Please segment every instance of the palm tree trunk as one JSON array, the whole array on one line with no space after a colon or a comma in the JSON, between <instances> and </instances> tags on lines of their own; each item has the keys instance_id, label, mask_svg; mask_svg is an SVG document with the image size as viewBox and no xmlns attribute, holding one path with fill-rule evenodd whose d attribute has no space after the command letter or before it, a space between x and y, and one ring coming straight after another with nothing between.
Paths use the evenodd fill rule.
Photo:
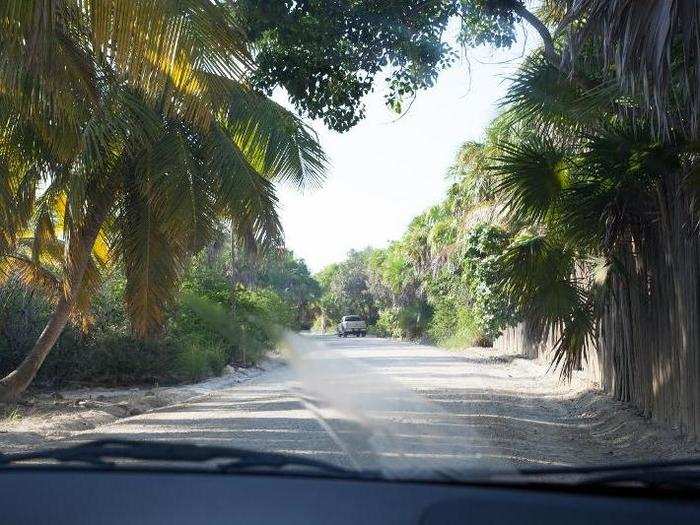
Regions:
<instances>
[{"instance_id":1,"label":"palm tree trunk","mask_svg":"<svg viewBox=\"0 0 700 525\"><path fill-rule=\"evenodd\" d=\"M18 368L0 380L0 403L12 400L19 396L30 385L47 356L60 336L66 325L77 297L82 287L84 277L94 245L103 222L112 206L105 206L96 208L86 221L86 225L80 233L77 249L73 256L72 275L67 276L68 289L58 301L53 314L32 349L22 362Z\"/></svg>"},{"instance_id":2,"label":"palm tree trunk","mask_svg":"<svg viewBox=\"0 0 700 525\"><path fill-rule=\"evenodd\" d=\"M9 401L17 397L30 385L48 354L53 347L67 323L72 308L67 298L61 298L46 326L30 352L21 363L18 368L0 380L0 402Z\"/></svg>"}]
</instances>

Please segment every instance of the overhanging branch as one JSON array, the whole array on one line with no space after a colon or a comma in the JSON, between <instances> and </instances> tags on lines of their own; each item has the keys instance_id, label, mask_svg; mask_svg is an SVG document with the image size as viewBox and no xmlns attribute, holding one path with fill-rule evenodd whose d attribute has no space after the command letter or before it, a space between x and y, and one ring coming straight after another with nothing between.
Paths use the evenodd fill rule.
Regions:
<instances>
[{"instance_id":1,"label":"overhanging branch","mask_svg":"<svg viewBox=\"0 0 700 525\"><path fill-rule=\"evenodd\" d=\"M552 35L546 25L535 15L531 12L522 4L518 2L513 2L513 9L515 13L529 23L538 33L542 39L543 43L545 56L553 65L559 69L561 68L561 57L557 52L554 43Z\"/></svg>"}]
</instances>

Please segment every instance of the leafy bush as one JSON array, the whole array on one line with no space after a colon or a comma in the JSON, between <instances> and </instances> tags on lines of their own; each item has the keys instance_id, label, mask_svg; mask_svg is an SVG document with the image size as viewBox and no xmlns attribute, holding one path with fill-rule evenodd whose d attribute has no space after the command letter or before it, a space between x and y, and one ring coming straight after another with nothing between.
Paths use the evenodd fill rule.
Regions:
<instances>
[{"instance_id":1,"label":"leafy bush","mask_svg":"<svg viewBox=\"0 0 700 525\"><path fill-rule=\"evenodd\" d=\"M450 348L460 348L472 346L482 346L488 343L484 334L481 330L473 310L465 306L458 306L452 303L443 302L435 309L427 331L431 339L440 345Z\"/></svg>"},{"instance_id":2,"label":"leafy bush","mask_svg":"<svg viewBox=\"0 0 700 525\"><path fill-rule=\"evenodd\" d=\"M279 294L271 289L263 289L249 290L242 288L236 292L235 299L235 311L237 312L241 322L248 321L252 324L262 327L270 327L274 326L287 328L292 326L295 320L295 314L289 304L285 302Z\"/></svg>"},{"instance_id":3,"label":"leafy bush","mask_svg":"<svg viewBox=\"0 0 700 525\"><path fill-rule=\"evenodd\" d=\"M391 337L417 339L426 335L439 344L453 346L490 345L505 327L515 324L519 319L510 297L501 288L499 256L509 245L511 234L496 224L483 221L467 229L457 212L463 206L469 207L468 202L461 202L461 191L458 187L443 203L432 207L414 219L401 239L380 250L367 249L362 252L350 252L345 262L330 265L317 274L323 293L318 304L324 317L336 320L348 313L375 312L377 317L366 317L377 334Z\"/></svg>"},{"instance_id":4,"label":"leafy bush","mask_svg":"<svg viewBox=\"0 0 700 525\"><path fill-rule=\"evenodd\" d=\"M402 337L402 333L399 320L399 308L389 308L380 311L378 320L374 326L375 328L376 334L382 337L393 337L398 338Z\"/></svg>"},{"instance_id":5,"label":"leafy bush","mask_svg":"<svg viewBox=\"0 0 700 525\"><path fill-rule=\"evenodd\" d=\"M219 346L224 349L227 362L233 362L245 365L257 362L273 345L273 339L270 326L262 324L259 317L250 316L246 303L236 303L235 314L228 308L200 296L190 295L184 297L179 316L176 320L173 332L185 340L195 340L205 348L212 346ZM187 320L187 324L183 324L182 320Z\"/></svg>"},{"instance_id":6,"label":"leafy bush","mask_svg":"<svg viewBox=\"0 0 700 525\"><path fill-rule=\"evenodd\" d=\"M323 292L319 299L318 304L323 315L337 324L344 315L359 315L369 323L374 323L377 318L377 305L371 290L369 264L374 250L368 248L361 251L351 250L348 254L346 260L341 263L329 265L315 276L318 281Z\"/></svg>"},{"instance_id":7,"label":"leafy bush","mask_svg":"<svg viewBox=\"0 0 700 525\"><path fill-rule=\"evenodd\" d=\"M162 382L172 382L171 364L177 348L168 343L140 341L134 338L127 332L116 330L114 326L109 327L119 316L105 318L98 308L94 315L96 328L85 333L73 326L68 326L59 339L53 352L49 354L37 377L37 385L58 386L74 382L111 385ZM0 287L0 374L6 374L13 370L30 350L49 318L52 306L42 297L25 289L18 281L10 280ZM106 299L99 297L97 303Z\"/></svg>"},{"instance_id":8,"label":"leafy bush","mask_svg":"<svg viewBox=\"0 0 700 525\"><path fill-rule=\"evenodd\" d=\"M462 273L464 286L470 299L469 304L473 317L473 321L476 329L481 335L481 342L490 345L495 338L499 336L505 327L516 324L518 320L515 305L510 302L508 296L497 286L500 281L499 272L498 258L508 245L510 238L509 234L498 226L488 223L478 223L467 235L463 244L463 264Z\"/></svg>"},{"instance_id":9,"label":"leafy bush","mask_svg":"<svg viewBox=\"0 0 700 525\"><path fill-rule=\"evenodd\" d=\"M376 333L381 336L412 339L420 337L426 330L431 313L427 305L421 304L402 307L393 307L386 309L380 311L379 318L375 326Z\"/></svg>"},{"instance_id":10,"label":"leafy bush","mask_svg":"<svg viewBox=\"0 0 700 525\"><path fill-rule=\"evenodd\" d=\"M292 327L297 320L295 309L273 289L248 290L240 286L232 293L230 282L221 267L195 263L187 274L179 294L180 302L172 311L164 332L151 340L139 340L132 335L124 305L124 277L117 272L107 279L93 301L90 324L85 332L72 325L67 326L38 374L36 384L55 387L71 383L114 385L169 383L198 380L208 376L220 374L227 363L253 364L262 358L274 345L280 327ZM31 349L52 313L52 305L39 294L28 291L19 281L12 279L0 286L0 374L4 375L15 369Z\"/></svg>"},{"instance_id":11,"label":"leafy bush","mask_svg":"<svg viewBox=\"0 0 700 525\"><path fill-rule=\"evenodd\" d=\"M227 350L223 344L205 340L204 341L194 338L181 342L175 355L174 368L175 373L179 379L187 381L196 381L208 377L220 375L223 371L224 367L228 364L229 356Z\"/></svg>"},{"instance_id":12,"label":"leafy bush","mask_svg":"<svg viewBox=\"0 0 700 525\"><path fill-rule=\"evenodd\" d=\"M183 285L180 304L177 313L173 316L170 329L173 335L184 340L198 341L204 348L223 347L227 361L247 365L256 362L262 358L266 352L274 347L280 329L292 327L296 321L296 314L291 306L275 291L270 288L251 290L239 285L233 291L225 275L214 268L202 265L195 265Z\"/></svg>"},{"instance_id":13,"label":"leafy bush","mask_svg":"<svg viewBox=\"0 0 700 525\"><path fill-rule=\"evenodd\" d=\"M17 280L11 279L0 286L0 374L4 375L14 369L34 344L50 315L50 305L42 298L40 294L29 291ZM59 353L58 347L54 353ZM63 343L64 336L59 344Z\"/></svg>"},{"instance_id":14,"label":"leafy bush","mask_svg":"<svg viewBox=\"0 0 700 525\"><path fill-rule=\"evenodd\" d=\"M311 327L311 331L326 333L331 332L336 330L336 324L326 317L322 315L320 315L315 318Z\"/></svg>"},{"instance_id":15,"label":"leafy bush","mask_svg":"<svg viewBox=\"0 0 700 525\"><path fill-rule=\"evenodd\" d=\"M55 384L75 382L104 385L159 384L170 384L175 382L177 377L173 369L173 363L178 347L168 341L145 341L123 334L112 334L98 340L92 339L75 354L57 359L54 367L49 361L54 355L58 356L58 352L50 354L46 364L45 376L50 377Z\"/></svg>"}]
</instances>

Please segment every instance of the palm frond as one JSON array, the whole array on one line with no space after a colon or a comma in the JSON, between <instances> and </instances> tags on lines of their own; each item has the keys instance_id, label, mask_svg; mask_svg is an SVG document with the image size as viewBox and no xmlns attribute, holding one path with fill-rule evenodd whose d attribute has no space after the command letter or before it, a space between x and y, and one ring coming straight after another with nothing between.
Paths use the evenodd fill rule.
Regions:
<instances>
[{"instance_id":1,"label":"palm frond","mask_svg":"<svg viewBox=\"0 0 700 525\"><path fill-rule=\"evenodd\" d=\"M171 123L162 132L160 137L140 158L136 168L138 172L144 174L143 180L148 182L141 189L147 197L149 206L157 216L156 221L162 225L163 231L172 238L186 244L188 249L193 252L197 251L207 244L217 233L218 221L218 211L215 205L215 198L210 181L186 138L188 131Z\"/></svg>"},{"instance_id":2,"label":"palm frond","mask_svg":"<svg viewBox=\"0 0 700 525\"><path fill-rule=\"evenodd\" d=\"M253 241L260 246L278 246L282 240L282 231L276 209L277 201L272 183L256 171L243 152L222 127L215 125L203 144L202 156L206 161L204 166L213 185L213 191L216 196L218 207L234 220L241 241L249 243Z\"/></svg>"},{"instance_id":3,"label":"palm frond","mask_svg":"<svg viewBox=\"0 0 700 525\"><path fill-rule=\"evenodd\" d=\"M566 320L560 324L559 330L560 334L553 347L552 367L560 369L562 379L570 379L574 370L579 369L588 360L588 351L596 347L597 318L593 310L587 302L582 302L579 307L574 308Z\"/></svg>"},{"instance_id":4,"label":"palm frond","mask_svg":"<svg viewBox=\"0 0 700 525\"><path fill-rule=\"evenodd\" d=\"M39 264L31 258L18 253L0 256L0 282L5 282L12 278L18 278L22 283L30 288L41 290L45 297L49 300L56 300L60 295L62 291L60 273L52 271L48 268Z\"/></svg>"},{"instance_id":5,"label":"palm frond","mask_svg":"<svg viewBox=\"0 0 700 525\"><path fill-rule=\"evenodd\" d=\"M584 88L567 77L538 52L526 59L515 75L510 78L510 86L501 104L507 111L501 118L508 121L521 123L532 129L548 130L554 127L564 134L594 126L605 116L614 112L616 108L615 101L620 94L614 81L600 80L588 88Z\"/></svg>"},{"instance_id":6,"label":"palm frond","mask_svg":"<svg viewBox=\"0 0 700 525\"><path fill-rule=\"evenodd\" d=\"M219 220L231 220L236 235L250 247L280 247L283 235L276 207L275 182L282 181L301 187L320 184L327 163L314 132L291 112L244 86L251 64L246 37L238 27L230 5L206 0L10 0L0 3L0 222L0 253L18 257L28 281L39 282L44 271L58 277L58 292L71 303L75 320L88 321L89 304L108 265L121 260L127 280L126 303L136 334L153 335L161 328L187 259L215 235Z\"/></svg>"},{"instance_id":7,"label":"palm frond","mask_svg":"<svg viewBox=\"0 0 700 525\"><path fill-rule=\"evenodd\" d=\"M48 2L41 0L8 0L0 5L0 49L7 59L0 62L0 84L15 91L30 83L34 92L39 93L46 108L56 116L87 100L96 101L100 80L94 65L128 80L128 84L155 101L174 80L178 87L187 88L190 81L186 73L193 65L229 78L243 79L252 65L245 36L235 21L232 10L227 6L207 0L59 0Z\"/></svg>"},{"instance_id":8,"label":"palm frond","mask_svg":"<svg viewBox=\"0 0 700 525\"><path fill-rule=\"evenodd\" d=\"M592 300L585 281L578 277L574 252L551 241L543 235L521 234L498 259L499 273L503 278L498 286L517 306L537 338L542 339L545 334L559 334L553 349L553 367L560 367L563 377L570 377L572 371L580 365L595 337L596 319Z\"/></svg>"},{"instance_id":9,"label":"palm frond","mask_svg":"<svg viewBox=\"0 0 700 525\"><path fill-rule=\"evenodd\" d=\"M22 165L12 165L11 159L0 157L0 254L11 251L19 235L26 227L33 211L34 196L38 179L37 171Z\"/></svg>"},{"instance_id":10,"label":"palm frond","mask_svg":"<svg viewBox=\"0 0 700 525\"><path fill-rule=\"evenodd\" d=\"M499 145L500 152L491 165L490 170L495 180L495 193L503 199L506 210L513 220L528 223L538 223L545 219L555 205L563 190L569 182L570 162L570 153L545 136L531 135L518 142L507 142Z\"/></svg>"},{"instance_id":11,"label":"palm frond","mask_svg":"<svg viewBox=\"0 0 700 525\"><path fill-rule=\"evenodd\" d=\"M257 171L269 178L280 181L289 182L300 188L307 186L314 187L320 185L325 175L327 160L315 132L298 117L267 97L240 88L232 91L225 127Z\"/></svg>"},{"instance_id":12,"label":"palm frond","mask_svg":"<svg viewBox=\"0 0 700 525\"><path fill-rule=\"evenodd\" d=\"M656 220L653 203L658 185L668 170L678 169L678 161L674 154L632 127L609 126L599 128L596 134L586 136L578 155L579 160L573 163L571 182L561 195L558 223L563 237L567 237L572 244L591 249L612 249L621 242L626 242L631 231L647 227Z\"/></svg>"},{"instance_id":13,"label":"palm frond","mask_svg":"<svg viewBox=\"0 0 700 525\"><path fill-rule=\"evenodd\" d=\"M100 110L94 112L84 124L81 136L81 154L80 162L94 172L112 170L119 162L124 149L127 154L134 156L156 139L161 130L161 117L139 94L125 86L114 86L102 97Z\"/></svg>"},{"instance_id":14,"label":"palm frond","mask_svg":"<svg viewBox=\"0 0 700 525\"><path fill-rule=\"evenodd\" d=\"M134 332L141 336L152 337L159 333L163 326L168 306L171 304L177 282L183 271L187 253L185 244L168 236L153 209L149 204L141 183L132 176L126 181L118 221L120 228L115 244L115 252L121 255L126 281L125 304Z\"/></svg>"},{"instance_id":15,"label":"palm frond","mask_svg":"<svg viewBox=\"0 0 700 525\"><path fill-rule=\"evenodd\" d=\"M578 0L573 3L566 20L576 29L572 32L574 39L572 49L580 47L580 43L592 38L600 39L602 55L614 68L620 83L629 94L642 96L658 132L667 137L674 125L695 139L700 132L700 5L696 0L654 0L633 2L626 0ZM578 28L574 21L585 21Z\"/></svg>"}]
</instances>

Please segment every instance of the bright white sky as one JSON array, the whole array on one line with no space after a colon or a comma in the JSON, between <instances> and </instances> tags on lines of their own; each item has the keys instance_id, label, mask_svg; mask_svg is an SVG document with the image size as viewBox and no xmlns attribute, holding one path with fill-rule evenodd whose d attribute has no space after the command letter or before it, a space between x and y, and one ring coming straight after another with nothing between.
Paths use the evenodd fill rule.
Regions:
<instances>
[{"instance_id":1,"label":"bright white sky","mask_svg":"<svg viewBox=\"0 0 700 525\"><path fill-rule=\"evenodd\" d=\"M367 118L350 131L341 134L330 131L320 122L312 123L331 162L326 182L321 189L301 193L287 188L280 188L280 211L287 247L305 260L313 273L330 263L341 261L351 248L361 249L367 246L382 247L401 236L413 217L442 199L447 188L446 171L463 141L481 139L486 126L497 113L497 105L507 86L506 78L516 67L522 54L524 37L511 51L495 53L486 49L472 50L469 56L469 66L465 60L441 74L436 87L420 93L409 112L400 119L383 104L382 83L378 83L376 91L367 98ZM528 38L527 49L537 43Z\"/></svg>"}]
</instances>

